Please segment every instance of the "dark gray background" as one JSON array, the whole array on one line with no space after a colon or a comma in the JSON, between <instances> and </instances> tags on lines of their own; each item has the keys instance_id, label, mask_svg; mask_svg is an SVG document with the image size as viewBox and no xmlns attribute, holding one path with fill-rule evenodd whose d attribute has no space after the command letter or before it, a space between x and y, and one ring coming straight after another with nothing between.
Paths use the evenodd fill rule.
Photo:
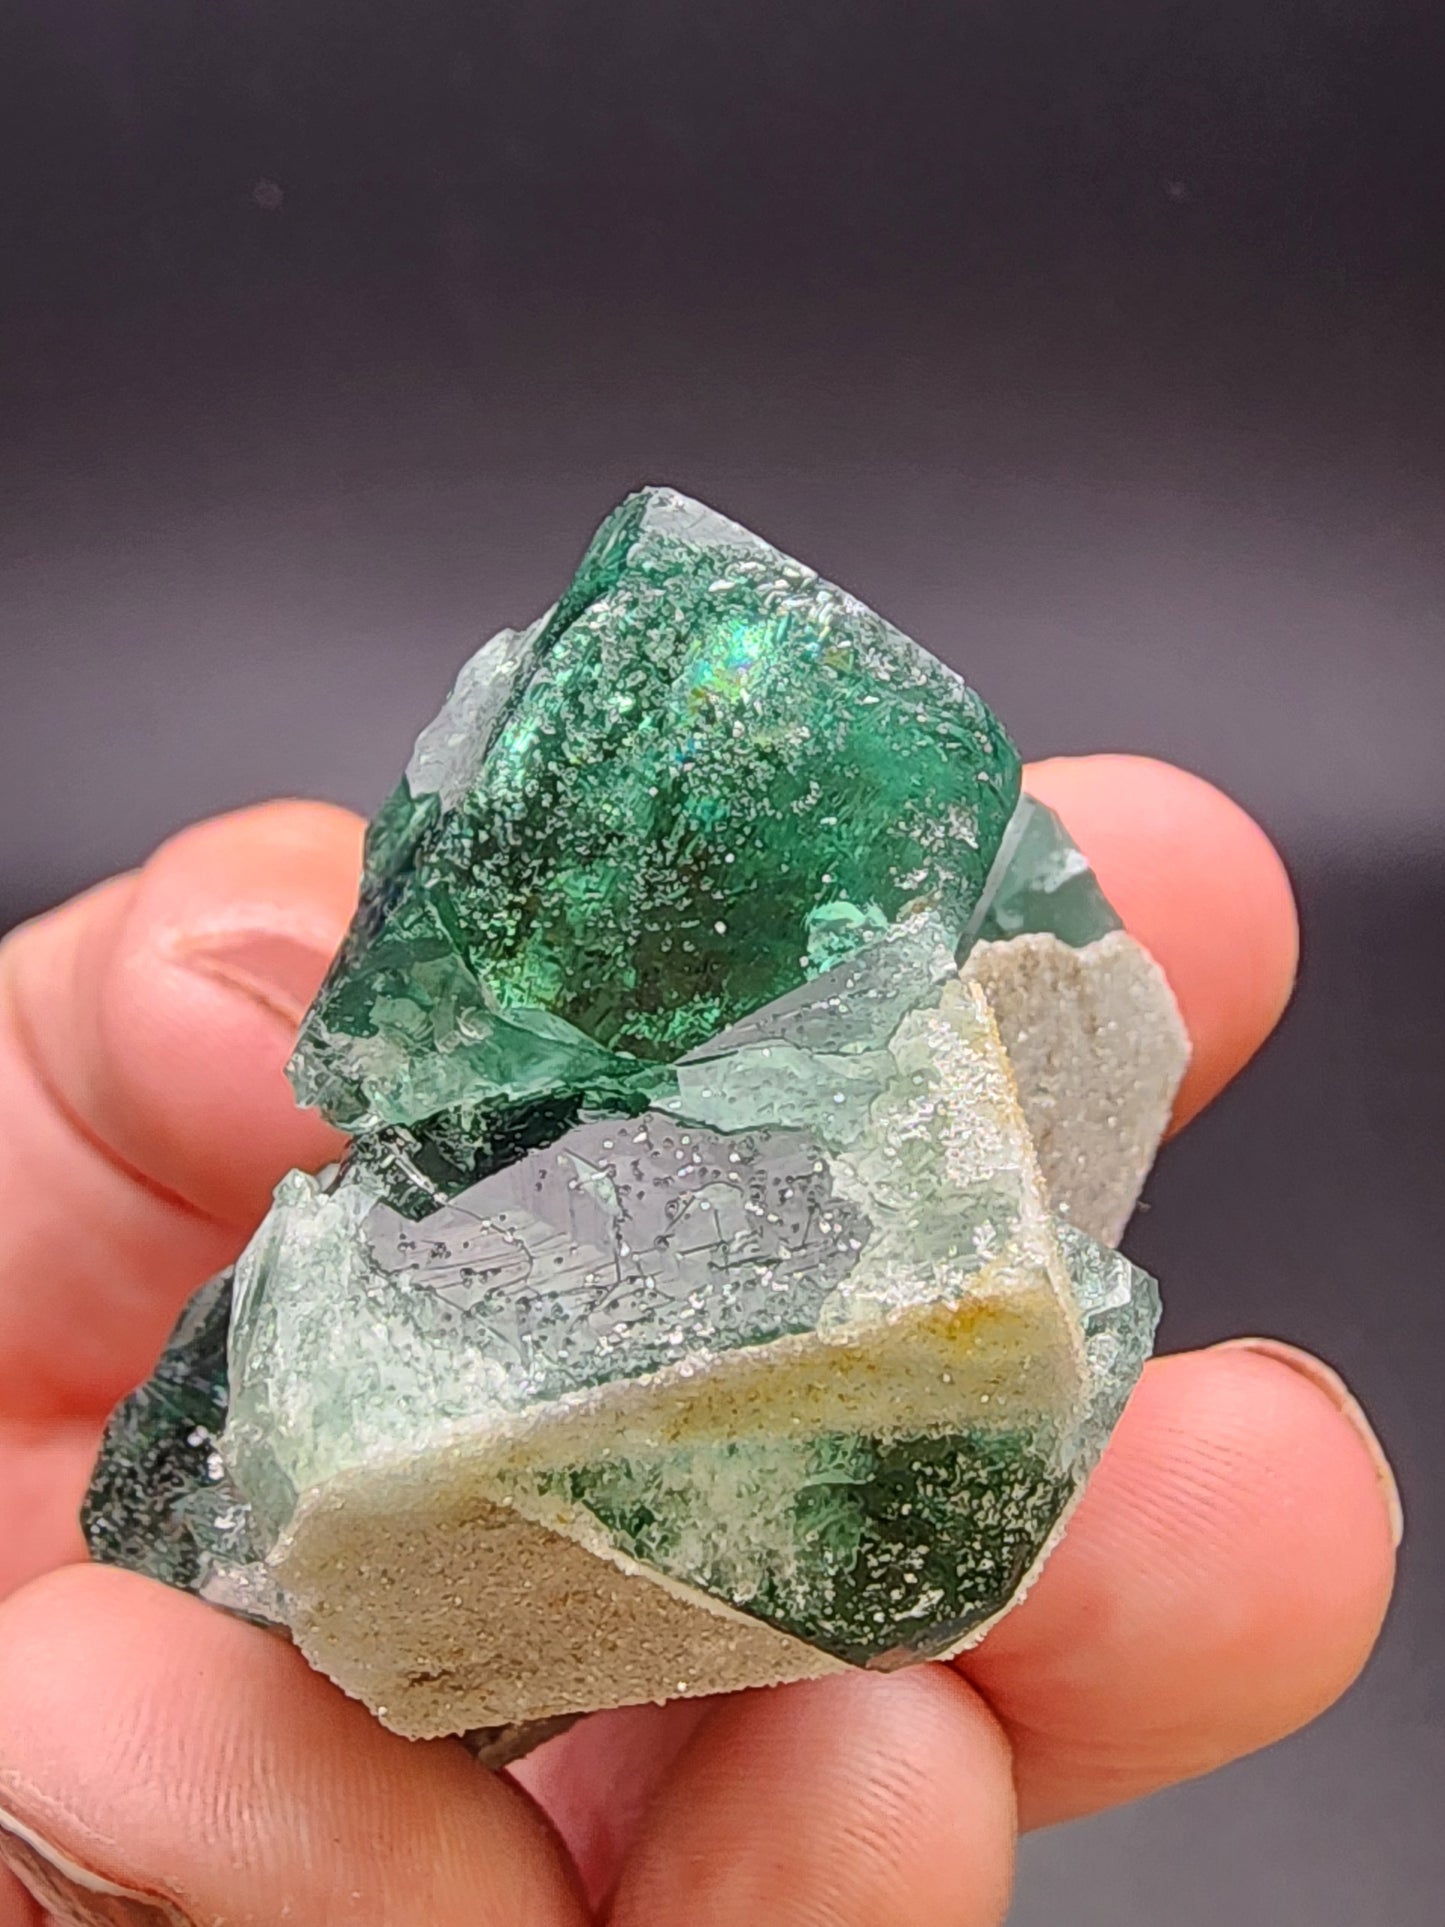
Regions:
<instances>
[{"instance_id":1,"label":"dark gray background","mask_svg":"<svg viewBox=\"0 0 1445 1927\"><path fill-rule=\"evenodd\" d=\"M1173 757L1220 780L1269 825L1298 878L1306 936L1301 993L1280 1036L1233 1094L1163 1159L1131 1247L1166 1280L1172 1347L1248 1329L1290 1333L1339 1363L1374 1411L1400 1466L1411 1523L1400 1601L1365 1683L1314 1731L1209 1781L1026 1846L1016 1927L1435 1924L1445 1881L1441 1447L1442 946L1445 942L1445 391L1440 338L1445 261L1445 25L1436 7L1319 0L712 0L398 0L9 0L0 31L0 927L141 854L195 814L286 790L374 805L476 638L547 603L604 509L637 480L668 480L717 504L855 589L970 674L1030 752L1128 746Z\"/></svg>"}]
</instances>

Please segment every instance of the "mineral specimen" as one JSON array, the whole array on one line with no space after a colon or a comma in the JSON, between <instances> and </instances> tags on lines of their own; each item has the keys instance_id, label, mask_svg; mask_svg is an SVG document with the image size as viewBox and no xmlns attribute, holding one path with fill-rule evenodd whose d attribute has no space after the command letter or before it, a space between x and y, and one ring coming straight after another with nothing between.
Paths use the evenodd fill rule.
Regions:
<instances>
[{"instance_id":1,"label":"mineral specimen","mask_svg":"<svg viewBox=\"0 0 1445 1927\"><path fill-rule=\"evenodd\" d=\"M602 526L561 602L523 633L502 632L470 663L373 830L359 918L303 1030L294 1069L298 1094L350 1129L420 1122L453 1105L504 1107L539 1100L625 1110L665 1088L675 1059L881 933L913 903L928 903L951 944L965 933L1018 796L1019 759L988 709L957 676L855 600L721 517L665 489L634 495Z\"/></svg>"},{"instance_id":2,"label":"mineral specimen","mask_svg":"<svg viewBox=\"0 0 1445 1927\"><path fill-rule=\"evenodd\" d=\"M969 954L962 975L983 987L997 1020L1048 1194L1058 1215L1108 1245L1116 1244L1135 1206L1164 1130L1190 1046L1163 973L1140 945L1118 929L1080 947L1071 946L1047 931L1028 932L1005 942L978 942Z\"/></svg>"},{"instance_id":3,"label":"mineral specimen","mask_svg":"<svg viewBox=\"0 0 1445 1927\"><path fill-rule=\"evenodd\" d=\"M1022 1593L1058 1534L1148 1354L1158 1307L1152 1282L1111 1249L1155 1151L1189 1047L1162 974L1117 920L1056 816L1019 794L1019 760L993 717L961 679L854 599L723 518L667 490L644 490L609 517L557 607L477 654L372 829L357 919L303 1028L292 1073L299 1094L355 1135L343 1167L319 1178L293 1172L237 1267L190 1308L154 1377L114 1417L85 1513L91 1551L287 1629L313 1662L407 1735L499 1730L490 1758L580 1710L949 1655L976 1639Z\"/></svg>"}]
</instances>

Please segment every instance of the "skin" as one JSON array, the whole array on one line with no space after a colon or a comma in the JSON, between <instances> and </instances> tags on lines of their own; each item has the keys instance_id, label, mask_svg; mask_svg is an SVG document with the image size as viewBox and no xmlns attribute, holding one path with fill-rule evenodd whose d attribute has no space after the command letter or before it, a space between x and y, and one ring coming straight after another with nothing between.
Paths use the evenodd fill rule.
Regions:
<instances>
[{"instance_id":1,"label":"skin","mask_svg":"<svg viewBox=\"0 0 1445 1927\"><path fill-rule=\"evenodd\" d=\"M350 915L361 825L328 806L283 802L198 825L167 844L143 867L24 927L0 949L0 1808L62 1860L151 1900L89 1899L87 1912L47 1914L0 1868L0 1927L61 1919L307 1927L756 1927L989 1927L1006 1913L1015 1831L1105 1808L1219 1766L1308 1722L1350 1685L1371 1650L1390 1596L1400 1516L1392 1479L1362 1413L1329 1369L1281 1344L1221 1346L1151 1363L1065 1540L1026 1602L958 1665L846 1676L726 1699L598 1714L506 1775L484 1773L451 1741L412 1746L390 1735L276 1639L137 1576L86 1565L73 1520L106 1410L146 1373L188 1292L237 1251L287 1167L323 1163L337 1148L329 1129L293 1107L282 1073L292 1032ZM1283 868L1261 830L1200 779L1143 759L1110 756L1042 763L1028 773L1030 790L1060 810L1122 915L1167 971L1195 1044L1175 1126L1211 1100L1263 1042L1287 1001L1297 957L1294 907Z\"/></svg>"}]
</instances>

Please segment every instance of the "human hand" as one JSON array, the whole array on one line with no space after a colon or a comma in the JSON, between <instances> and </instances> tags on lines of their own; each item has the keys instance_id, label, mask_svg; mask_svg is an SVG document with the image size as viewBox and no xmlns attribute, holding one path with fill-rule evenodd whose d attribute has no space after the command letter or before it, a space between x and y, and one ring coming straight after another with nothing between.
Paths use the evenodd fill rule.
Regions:
<instances>
[{"instance_id":1,"label":"human hand","mask_svg":"<svg viewBox=\"0 0 1445 1927\"><path fill-rule=\"evenodd\" d=\"M960 1662L592 1716L505 1775L487 1774L455 1742L408 1743L388 1733L277 1638L133 1574L85 1565L74 1517L107 1411L150 1367L189 1291L236 1253L286 1168L326 1163L339 1140L291 1103L281 1065L353 904L362 827L343 811L280 803L203 824L166 845L139 874L116 879L18 932L0 948L0 1608L0 1845L50 1911L0 1868L0 1927L60 1921L223 1927L583 1927L987 1927L1005 1914L1015 1831L1105 1808L1199 1773L1282 1736L1329 1705L1368 1656L1389 1597L1400 1517L1392 1480L1360 1410L1326 1367L1285 1347L1220 1347L1151 1363L1065 1538L1028 1599ZM1027 787L1059 810L1122 916L1169 975L1195 1045L1175 1124L1208 1102L1261 1044L1285 1004L1295 962L1294 911L1280 864L1255 826L1207 784L1143 759L1100 757L1036 765Z\"/></svg>"}]
</instances>

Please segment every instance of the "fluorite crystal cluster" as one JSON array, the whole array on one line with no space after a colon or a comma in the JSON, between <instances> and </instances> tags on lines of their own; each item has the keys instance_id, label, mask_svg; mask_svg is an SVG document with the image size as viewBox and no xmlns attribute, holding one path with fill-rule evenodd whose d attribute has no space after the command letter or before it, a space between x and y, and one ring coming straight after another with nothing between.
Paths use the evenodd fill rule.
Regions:
<instances>
[{"instance_id":1,"label":"fluorite crystal cluster","mask_svg":"<svg viewBox=\"0 0 1445 1927\"><path fill-rule=\"evenodd\" d=\"M311 1660L407 1735L505 1729L505 1748L580 1710L948 1655L970 1643L1022 1593L1063 1524L1149 1350L1158 1307L1152 1283L1113 1249L1152 1158L1189 1048L1162 974L1125 933L1056 816L1020 795L1019 759L992 714L956 674L838 587L702 506L661 488L633 495L603 525L561 601L524 632L503 631L470 662L370 833L360 910L298 1041L296 1092L354 1135L339 1170L287 1177L248 1251L189 1307L155 1376L114 1416L85 1515L92 1551L289 1630Z\"/></svg>"}]
</instances>

